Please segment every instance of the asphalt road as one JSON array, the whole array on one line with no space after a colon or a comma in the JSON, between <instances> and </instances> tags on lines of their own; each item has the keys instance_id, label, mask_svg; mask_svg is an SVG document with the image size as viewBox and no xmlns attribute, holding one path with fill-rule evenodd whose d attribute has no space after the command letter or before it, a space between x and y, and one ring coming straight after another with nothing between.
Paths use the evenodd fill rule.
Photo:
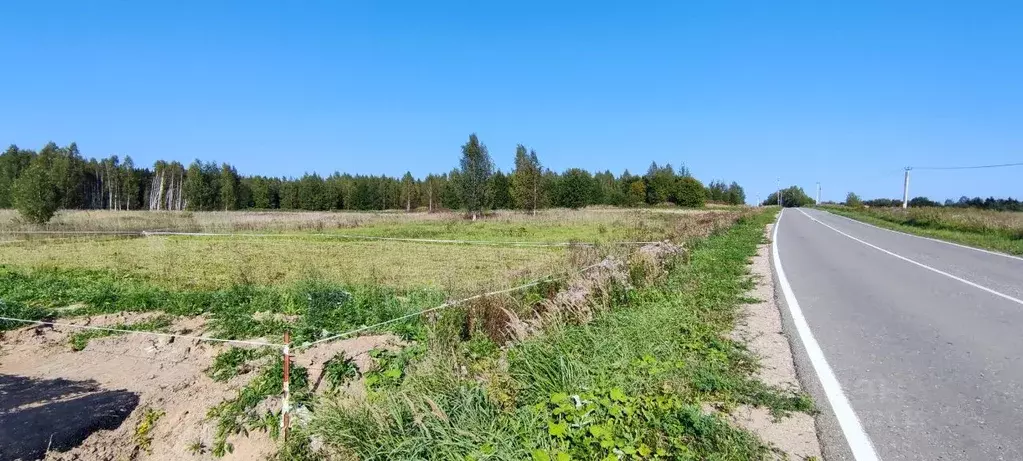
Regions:
<instances>
[{"instance_id":1,"label":"asphalt road","mask_svg":"<svg viewBox=\"0 0 1023 461\"><path fill-rule=\"evenodd\" d=\"M787 329L797 352L797 369L823 411L818 422L826 457L831 460L1023 460L1023 300L1023 259L1016 259L879 229L818 210L789 208L781 214L774 248L794 300L781 298ZM841 410L842 399L848 402L853 418ZM857 426L867 436L857 442ZM839 386L827 385L829 372ZM799 329L800 316L806 319L802 334Z\"/></svg>"}]
</instances>

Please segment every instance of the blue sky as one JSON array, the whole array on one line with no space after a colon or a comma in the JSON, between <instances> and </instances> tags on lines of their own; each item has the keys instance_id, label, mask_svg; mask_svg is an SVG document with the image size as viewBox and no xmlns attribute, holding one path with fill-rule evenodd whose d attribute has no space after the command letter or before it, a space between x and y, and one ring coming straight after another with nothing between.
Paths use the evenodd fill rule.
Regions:
<instances>
[{"instance_id":1,"label":"blue sky","mask_svg":"<svg viewBox=\"0 0 1023 461\"><path fill-rule=\"evenodd\" d=\"M50 139L62 145L76 140L86 156L131 155L138 165L161 159L227 161L246 174L299 175L307 171L426 175L456 167L461 143L476 131L501 169L509 170L517 142L535 148L546 167L643 172L651 161L686 164L700 180L734 180L745 186L750 201L773 190L777 179L812 190L821 180L825 199L842 199L849 190L866 197L901 195L902 167L991 164L1023 161L1023 3L928 1L682 2L225 2L0 2L4 33L0 43L0 143L37 149ZM941 199L963 195L1023 196L1023 167L1000 169L914 172L911 193Z\"/></svg>"}]
</instances>

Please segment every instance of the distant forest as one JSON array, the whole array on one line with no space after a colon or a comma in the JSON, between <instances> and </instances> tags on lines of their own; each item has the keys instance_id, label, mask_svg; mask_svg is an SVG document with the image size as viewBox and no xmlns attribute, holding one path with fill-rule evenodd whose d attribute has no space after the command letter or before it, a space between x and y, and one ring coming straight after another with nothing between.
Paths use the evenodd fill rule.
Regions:
<instances>
[{"instance_id":1,"label":"distant forest","mask_svg":"<svg viewBox=\"0 0 1023 461\"><path fill-rule=\"evenodd\" d=\"M1013 198L999 198L989 197L985 199L978 197L971 198L963 196L956 200L947 199L943 202L933 201L926 197L915 197L908 201L908 207L941 207L972 208L1001 211L1023 211L1023 202ZM860 204L872 207L902 207L902 199L880 199L861 200ZM855 193L849 196L853 198L852 205L857 205ZM850 204L850 200L847 196L846 204Z\"/></svg>"},{"instance_id":2,"label":"distant forest","mask_svg":"<svg viewBox=\"0 0 1023 461\"><path fill-rule=\"evenodd\" d=\"M745 193L739 184L714 181L706 185L694 179L687 169L652 163L643 176L626 171L616 176L609 171L592 173L582 168L571 168L559 173L543 167L535 150L519 145L514 153L515 166L512 172L495 171L488 150L473 134L462 148L460 168L418 179L408 172L401 177L355 175L339 172L324 176L311 172L298 178L242 175L230 164L196 160L187 165L174 161L158 161L151 167L136 166L131 157L84 158L75 143L62 147L51 142L37 152L12 145L0 157L0 208L45 208L36 221L46 222L48 209L172 210L203 210L273 209L296 210L417 210L465 209L472 213L488 209L515 209L532 210L548 207L578 208L589 205L640 206L670 202L681 206L700 207L707 201L734 204L745 203Z\"/></svg>"}]
</instances>

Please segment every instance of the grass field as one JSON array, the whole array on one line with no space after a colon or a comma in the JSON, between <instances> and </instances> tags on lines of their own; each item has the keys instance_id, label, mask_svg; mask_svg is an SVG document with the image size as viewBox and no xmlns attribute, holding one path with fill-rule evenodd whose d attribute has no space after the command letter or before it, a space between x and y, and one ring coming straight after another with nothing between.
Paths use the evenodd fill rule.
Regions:
<instances>
[{"instance_id":1,"label":"grass field","mask_svg":"<svg viewBox=\"0 0 1023 461\"><path fill-rule=\"evenodd\" d=\"M424 244L404 242L353 241L308 237L271 238L249 237L201 237L156 236L141 238L59 240L55 242L41 240L0 246L0 263L23 268L93 269L138 276L166 288L201 289L227 288L233 285L286 285L310 279L339 283L374 284L397 288L429 287L455 294L478 292L486 288L502 288L511 283L567 270L567 249L554 247L496 247L492 246Z\"/></svg>"},{"instance_id":2,"label":"grass field","mask_svg":"<svg viewBox=\"0 0 1023 461\"><path fill-rule=\"evenodd\" d=\"M774 213L735 209L694 212L599 209L578 211L548 210L536 217L503 212L473 223L453 214L345 213L65 213L45 228L24 227L7 216L5 231L32 230L168 230L276 234L272 236L36 236L0 245L0 311L7 316L36 319L128 312L154 312L158 316L117 326L129 330L165 330L177 318L203 316L204 334L231 339L259 338L279 343L287 330L297 344L424 310L451 299L514 285L551 275L560 277L519 292L483 298L426 317L416 316L365 333L393 333L405 342L400 350L372 350L373 367L360 373L342 352L321 370L331 389L343 389L355 379L366 389L364 399L335 391L319 397L310 392L311 369L292 367L292 404L314 410L314 421L291 438L277 459L500 459L602 459L617 453L645 459L769 459L773 452L753 435L730 424L724 416L703 411L709 405L726 410L738 404L765 407L780 415L792 411L813 411L806 396L766 386L753 378L757 361L743 346L728 339L743 292L751 286L747 264ZM257 414L258 404L281 393L281 360L271 350L227 348L210 364L209 377L222 382L250 372L254 379L235 396L208 410L218 429L207 446L215 456L231 451L230 437L253 430L276 432L278 413ZM409 238L541 242L588 242L586 247L528 247L338 239L338 233ZM666 272L624 241L664 239L684 244L691 251L665 260ZM106 333L74 334L68 347L80 352ZM577 274L576 269L603 259L612 275ZM319 453L311 452L308 435L316 435L327 444ZM13 322L0 322L0 330L20 326Z\"/></svg>"},{"instance_id":3,"label":"grass field","mask_svg":"<svg viewBox=\"0 0 1023 461\"><path fill-rule=\"evenodd\" d=\"M268 211L224 212L61 211L47 225L24 224L14 210L0 210L0 236L18 231L110 231L114 232L139 231L308 233L321 233L414 238L492 240L501 241L583 241L587 242L659 239L668 234L679 216L734 212L734 208L709 210L592 208L583 210L552 209L539 211L537 216L509 211L498 211L477 222L466 220L461 213L345 212L302 212Z\"/></svg>"},{"instance_id":4,"label":"grass field","mask_svg":"<svg viewBox=\"0 0 1023 461\"><path fill-rule=\"evenodd\" d=\"M909 233L1017 255L1023 255L1023 213L947 207L937 208L852 208L841 206L826 206L825 210L882 227Z\"/></svg>"}]
</instances>

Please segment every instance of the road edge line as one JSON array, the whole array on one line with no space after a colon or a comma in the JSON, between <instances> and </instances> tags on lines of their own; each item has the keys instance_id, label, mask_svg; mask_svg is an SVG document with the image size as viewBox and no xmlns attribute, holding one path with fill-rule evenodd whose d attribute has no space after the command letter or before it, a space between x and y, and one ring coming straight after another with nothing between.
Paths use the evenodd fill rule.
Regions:
<instances>
[{"instance_id":1,"label":"road edge line","mask_svg":"<svg viewBox=\"0 0 1023 461\"><path fill-rule=\"evenodd\" d=\"M997 291L935 268L900 255L855 237L833 227L813 217L801 210L798 211L813 221L834 231L848 238L897 258L952 279L1018 304L1023 305L1023 300L1014 297Z\"/></svg>"},{"instance_id":2,"label":"road edge line","mask_svg":"<svg viewBox=\"0 0 1023 461\"><path fill-rule=\"evenodd\" d=\"M813 334L783 270L779 253L777 236L784 211L783 208L775 223L772 235L772 261L783 296L803 346L852 453L855 461L880 461L878 456L858 417L852 408L836 376L828 363L820 346Z\"/></svg>"},{"instance_id":3,"label":"road edge line","mask_svg":"<svg viewBox=\"0 0 1023 461\"><path fill-rule=\"evenodd\" d=\"M1023 257L991 250L984 249L957 243L935 238L922 236L883 227L831 212L827 210L814 208L816 210L821 211L827 214L845 219L859 224L894 233L945 244L971 250L1021 261L1023 261Z\"/></svg>"}]
</instances>

